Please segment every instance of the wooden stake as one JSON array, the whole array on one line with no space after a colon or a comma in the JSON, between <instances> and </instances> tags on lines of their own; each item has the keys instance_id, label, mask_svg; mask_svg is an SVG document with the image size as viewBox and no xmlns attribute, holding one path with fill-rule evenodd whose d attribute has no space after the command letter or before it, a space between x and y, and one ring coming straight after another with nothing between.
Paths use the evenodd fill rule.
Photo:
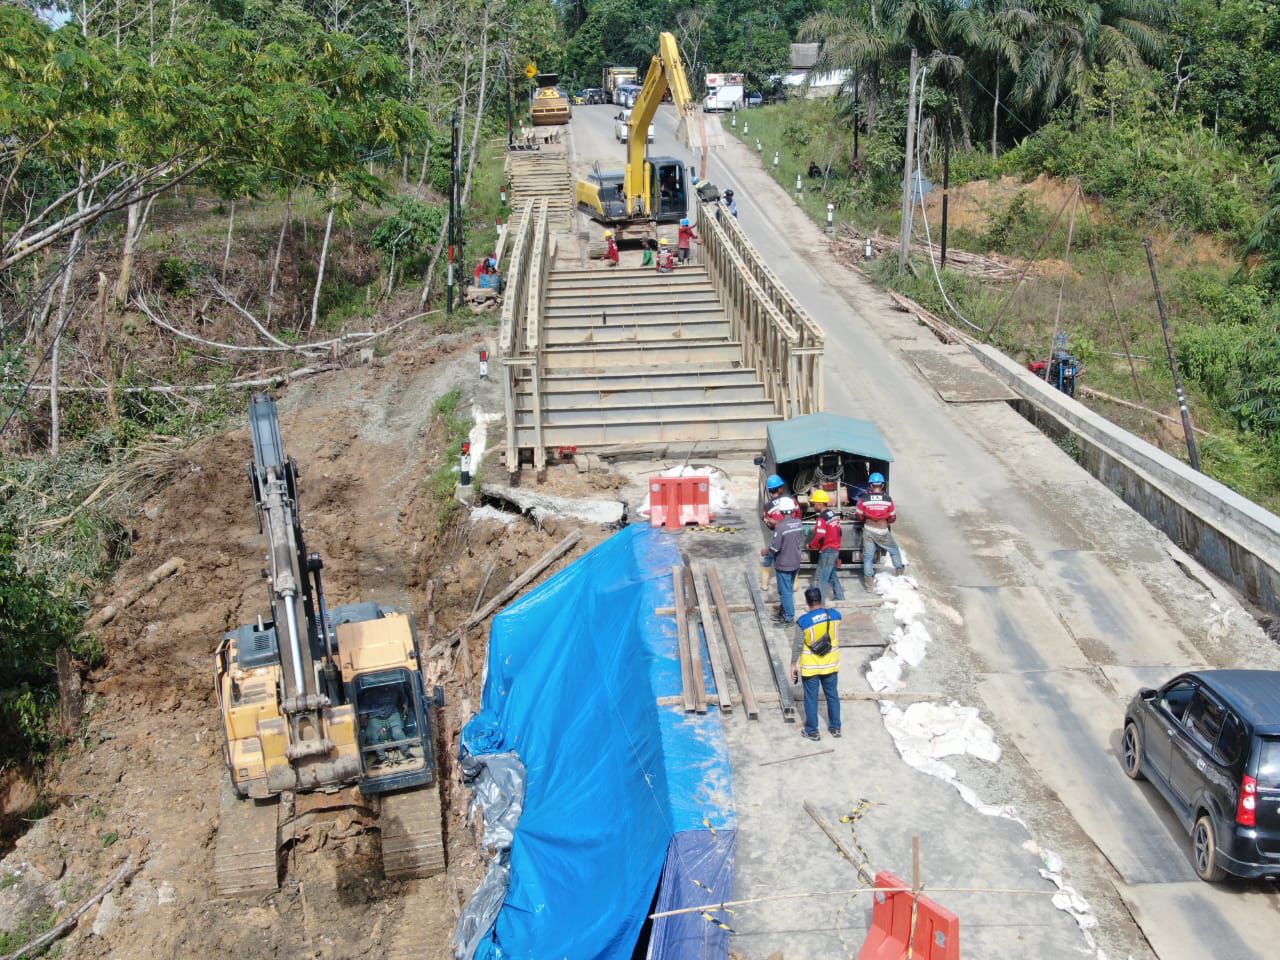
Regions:
<instances>
[{"instance_id":1,"label":"wooden stake","mask_svg":"<svg viewBox=\"0 0 1280 960\"><path fill-rule=\"evenodd\" d=\"M726 603L717 571L713 565L707 569L706 574L718 614L722 632L745 711L749 719L759 719L759 705L748 673L746 664L730 614L731 607Z\"/></svg>"},{"instance_id":2,"label":"wooden stake","mask_svg":"<svg viewBox=\"0 0 1280 960\"><path fill-rule=\"evenodd\" d=\"M697 707L697 695L695 691L695 683L701 685L701 677L693 677L687 615L685 609L683 570L678 566L673 566L671 573L673 585L677 627L678 651L680 661L682 682L681 699L685 712L695 712Z\"/></svg>"},{"instance_id":3,"label":"wooden stake","mask_svg":"<svg viewBox=\"0 0 1280 960\"><path fill-rule=\"evenodd\" d=\"M728 688L728 684L716 639L704 578L701 571L695 570L693 576L696 597L714 681L717 701L722 712L732 712L732 700Z\"/></svg>"},{"instance_id":4,"label":"wooden stake","mask_svg":"<svg viewBox=\"0 0 1280 960\"><path fill-rule=\"evenodd\" d=\"M874 884L875 880L873 872L869 870L866 864L860 862L855 853L836 832L829 822L821 816L809 801L805 800L802 805L806 812L811 817L846 860L857 869L860 876L869 884Z\"/></svg>"}]
</instances>

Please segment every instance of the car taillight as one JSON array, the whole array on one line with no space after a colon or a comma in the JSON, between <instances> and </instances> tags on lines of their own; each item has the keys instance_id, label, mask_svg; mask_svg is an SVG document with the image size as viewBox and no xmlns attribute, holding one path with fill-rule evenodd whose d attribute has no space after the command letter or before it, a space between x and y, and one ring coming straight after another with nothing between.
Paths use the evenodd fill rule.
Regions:
<instances>
[{"instance_id":1,"label":"car taillight","mask_svg":"<svg viewBox=\"0 0 1280 960\"><path fill-rule=\"evenodd\" d=\"M1256 826L1257 783L1254 777L1247 775L1242 777L1236 815L1236 821L1238 825L1250 827Z\"/></svg>"}]
</instances>

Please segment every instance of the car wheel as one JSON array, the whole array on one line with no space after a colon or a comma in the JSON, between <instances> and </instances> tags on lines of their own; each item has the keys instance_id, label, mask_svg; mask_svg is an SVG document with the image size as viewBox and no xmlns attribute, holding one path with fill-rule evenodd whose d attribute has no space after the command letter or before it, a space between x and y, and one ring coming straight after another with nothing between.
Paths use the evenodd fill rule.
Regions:
<instances>
[{"instance_id":1,"label":"car wheel","mask_svg":"<svg viewBox=\"0 0 1280 960\"><path fill-rule=\"evenodd\" d=\"M1123 732L1121 758L1124 771L1129 778L1136 781L1146 779L1142 769L1142 745L1141 734L1136 724L1131 721L1126 724Z\"/></svg>"},{"instance_id":2,"label":"car wheel","mask_svg":"<svg viewBox=\"0 0 1280 960\"><path fill-rule=\"evenodd\" d=\"M1225 878L1226 870L1218 864L1215 832L1211 817L1203 814L1195 823L1192 834L1193 860L1195 870L1200 879L1207 882L1217 882Z\"/></svg>"}]
</instances>

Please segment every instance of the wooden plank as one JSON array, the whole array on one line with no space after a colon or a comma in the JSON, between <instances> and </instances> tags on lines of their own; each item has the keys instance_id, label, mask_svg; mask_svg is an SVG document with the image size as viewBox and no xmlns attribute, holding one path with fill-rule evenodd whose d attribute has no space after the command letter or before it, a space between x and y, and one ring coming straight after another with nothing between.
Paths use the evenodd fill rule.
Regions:
<instances>
[{"instance_id":1,"label":"wooden plank","mask_svg":"<svg viewBox=\"0 0 1280 960\"><path fill-rule=\"evenodd\" d=\"M744 604L735 603L726 605L730 613L744 613L751 612L756 608L751 604ZM675 612L674 607L657 607L653 609L656 616L673 616Z\"/></svg>"},{"instance_id":2,"label":"wooden plank","mask_svg":"<svg viewBox=\"0 0 1280 960\"><path fill-rule=\"evenodd\" d=\"M708 703L703 666L701 643L698 637L688 632L688 611L695 598L691 568L686 564L683 571L683 596L678 603L683 603L688 641L690 668L692 672L692 679L696 712L700 714L706 713Z\"/></svg>"},{"instance_id":3,"label":"wooden plank","mask_svg":"<svg viewBox=\"0 0 1280 960\"><path fill-rule=\"evenodd\" d=\"M675 609L678 635L678 650L680 662L682 684L681 701L686 712L695 712L696 704L690 658L690 646L688 632L688 618L684 608L683 573L681 566L672 566L672 573Z\"/></svg>"},{"instance_id":4,"label":"wooden plank","mask_svg":"<svg viewBox=\"0 0 1280 960\"><path fill-rule=\"evenodd\" d=\"M772 670L784 721L796 722L796 709L790 679L783 665L777 658L769 642L768 627L768 617L764 601L754 575L754 571L749 570L744 573L753 601L758 627L769 664Z\"/></svg>"},{"instance_id":5,"label":"wooden plank","mask_svg":"<svg viewBox=\"0 0 1280 960\"><path fill-rule=\"evenodd\" d=\"M692 574L697 602L715 686L716 699L722 712L731 712L733 708L727 680L716 639L704 578L699 570L693 569Z\"/></svg>"},{"instance_id":6,"label":"wooden plank","mask_svg":"<svg viewBox=\"0 0 1280 960\"><path fill-rule=\"evenodd\" d=\"M730 605L726 603L716 568L712 566L707 568L706 575L718 614L722 632L742 701L748 717L752 719L759 719L759 705L747 669L744 657L732 622Z\"/></svg>"}]
</instances>

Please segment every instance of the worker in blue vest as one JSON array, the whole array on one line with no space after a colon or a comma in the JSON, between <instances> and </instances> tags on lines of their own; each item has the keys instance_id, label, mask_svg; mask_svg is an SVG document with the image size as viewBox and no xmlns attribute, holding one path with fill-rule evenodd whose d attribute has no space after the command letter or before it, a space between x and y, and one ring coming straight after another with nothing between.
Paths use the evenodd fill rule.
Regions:
<instances>
[{"instance_id":1,"label":"worker in blue vest","mask_svg":"<svg viewBox=\"0 0 1280 960\"><path fill-rule=\"evenodd\" d=\"M820 688L827 704L828 729L833 738L841 737L841 718L837 679L839 667L839 623L842 618L838 610L823 607L822 589L812 585L804 592L808 610L796 620L797 634L792 651L792 681L803 683L805 720L801 733L806 739L819 741L818 698Z\"/></svg>"}]
</instances>

